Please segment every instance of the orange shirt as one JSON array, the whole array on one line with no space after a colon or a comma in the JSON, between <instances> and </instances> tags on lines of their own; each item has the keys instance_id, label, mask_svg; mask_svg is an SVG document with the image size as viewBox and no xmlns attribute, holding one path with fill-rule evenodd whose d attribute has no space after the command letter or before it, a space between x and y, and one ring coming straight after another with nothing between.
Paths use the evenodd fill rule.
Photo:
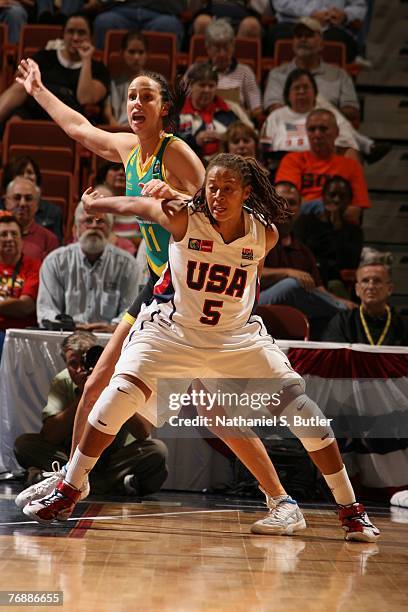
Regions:
<instances>
[{"instance_id":1,"label":"orange shirt","mask_svg":"<svg viewBox=\"0 0 408 612\"><path fill-rule=\"evenodd\" d=\"M353 194L352 205L364 208L371 207L362 166L356 160L333 154L329 159L319 159L310 151L289 153L284 156L279 166L276 176L275 181L290 181L296 185L304 200L322 199L322 190L327 179L335 175L339 175L349 181Z\"/></svg>"}]
</instances>

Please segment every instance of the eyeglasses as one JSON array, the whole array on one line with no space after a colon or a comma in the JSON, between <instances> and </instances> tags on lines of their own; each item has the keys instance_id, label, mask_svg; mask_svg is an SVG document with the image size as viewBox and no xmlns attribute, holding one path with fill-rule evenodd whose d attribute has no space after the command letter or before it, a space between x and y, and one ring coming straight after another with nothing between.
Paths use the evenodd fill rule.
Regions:
<instances>
[{"instance_id":1,"label":"eyeglasses","mask_svg":"<svg viewBox=\"0 0 408 612\"><path fill-rule=\"evenodd\" d=\"M86 217L82 219L81 218L80 223L88 227L90 227L94 225L94 224L100 227L107 224L107 220L103 218L95 217Z\"/></svg>"},{"instance_id":2,"label":"eyeglasses","mask_svg":"<svg viewBox=\"0 0 408 612\"><path fill-rule=\"evenodd\" d=\"M18 194L7 195L7 198L17 203L24 199L27 202L31 202L37 199L36 197L30 194L22 194L16 193Z\"/></svg>"}]
</instances>

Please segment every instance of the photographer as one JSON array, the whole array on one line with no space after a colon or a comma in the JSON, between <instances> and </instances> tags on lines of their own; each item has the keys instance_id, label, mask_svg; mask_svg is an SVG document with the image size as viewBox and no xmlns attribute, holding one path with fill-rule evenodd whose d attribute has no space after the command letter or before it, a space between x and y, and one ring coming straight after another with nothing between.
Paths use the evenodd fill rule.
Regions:
<instances>
[{"instance_id":1,"label":"photographer","mask_svg":"<svg viewBox=\"0 0 408 612\"><path fill-rule=\"evenodd\" d=\"M92 333L85 331L77 331L63 339L61 350L67 367L55 376L51 383L46 405L42 412L43 426L39 433L23 434L16 439L14 451L17 459L21 466L28 470L27 485L42 479L42 470L49 471L54 468L53 463L65 464L69 458L73 425L76 411L85 383L103 350L97 343L97 339ZM116 441L104 454L99 469L93 472L90 479L90 485L92 493L127 493L135 495L146 495L159 490L167 476L166 462L167 450L162 441L148 439L151 428L150 423L135 415L126 422L119 433Z\"/></svg>"}]
</instances>

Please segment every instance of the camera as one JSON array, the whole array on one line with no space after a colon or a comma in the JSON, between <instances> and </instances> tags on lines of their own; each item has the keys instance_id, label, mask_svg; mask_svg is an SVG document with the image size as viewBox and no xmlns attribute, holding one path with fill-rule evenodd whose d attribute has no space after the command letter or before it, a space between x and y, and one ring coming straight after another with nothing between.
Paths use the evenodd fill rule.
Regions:
<instances>
[{"instance_id":1,"label":"camera","mask_svg":"<svg viewBox=\"0 0 408 612\"><path fill-rule=\"evenodd\" d=\"M96 364L104 349L104 347L100 345L94 345L83 354L81 361L83 367L86 371L88 377L91 374Z\"/></svg>"}]
</instances>

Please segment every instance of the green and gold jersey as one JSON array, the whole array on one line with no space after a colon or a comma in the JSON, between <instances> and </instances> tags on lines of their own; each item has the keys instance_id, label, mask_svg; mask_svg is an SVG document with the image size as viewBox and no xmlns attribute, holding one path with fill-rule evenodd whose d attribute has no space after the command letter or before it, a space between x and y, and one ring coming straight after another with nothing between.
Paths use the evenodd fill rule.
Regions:
<instances>
[{"instance_id":1,"label":"green and gold jersey","mask_svg":"<svg viewBox=\"0 0 408 612\"><path fill-rule=\"evenodd\" d=\"M130 153L126 165L126 196L140 196L142 188L140 187L140 183L144 184L153 179L159 179L168 183L165 168L163 164L163 158L166 148L172 141L176 139L172 134L164 134L160 139L152 156L142 165L140 154L140 148L138 144ZM148 264L151 270L158 276L160 276L167 263L168 257L168 246L170 235L166 230L156 223L139 218L138 220L140 227L141 233L145 241L147 258Z\"/></svg>"}]
</instances>

